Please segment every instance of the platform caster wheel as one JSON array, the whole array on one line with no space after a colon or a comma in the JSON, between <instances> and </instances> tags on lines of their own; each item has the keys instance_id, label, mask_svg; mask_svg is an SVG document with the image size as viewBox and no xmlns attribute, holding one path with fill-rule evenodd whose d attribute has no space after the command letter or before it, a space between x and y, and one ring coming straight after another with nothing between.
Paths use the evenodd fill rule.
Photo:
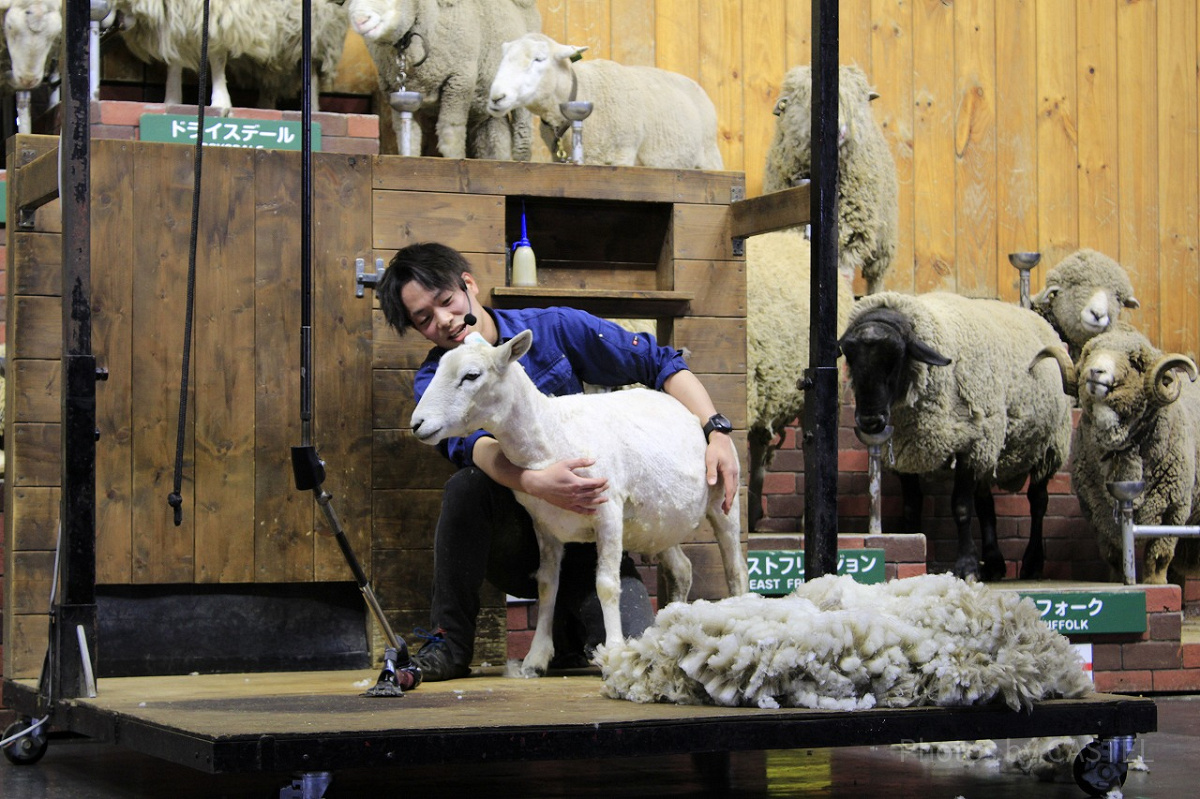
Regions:
<instances>
[{"instance_id":1,"label":"platform caster wheel","mask_svg":"<svg viewBox=\"0 0 1200 799\"><path fill-rule=\"evenodd\" d=\"M1128 765L1124 762L1115 762L1111 759L1110 748L1098 741L1092 741L1084 747L1076 757L1073 764L1073 774L1076 784L1091 796L1102 796L1114 789L1124 785L1128 772Z\"/></svg>"},{"instance_id":2,"label":"platform caster wheel","mask_svg":"<svg viewBox=\"0 0 1200 799\"><path fill-rule=\"evenodd\" d=\"M20 735L32 727L34 723L29 719L21 719L8 726L0 736L0 740L8 740L14 736L21 735L2 747L6 759L15 765L31 765L37 763L44 755L48 747L48 738L40 725L30 733Z\"/></svg>"}]
</instances>

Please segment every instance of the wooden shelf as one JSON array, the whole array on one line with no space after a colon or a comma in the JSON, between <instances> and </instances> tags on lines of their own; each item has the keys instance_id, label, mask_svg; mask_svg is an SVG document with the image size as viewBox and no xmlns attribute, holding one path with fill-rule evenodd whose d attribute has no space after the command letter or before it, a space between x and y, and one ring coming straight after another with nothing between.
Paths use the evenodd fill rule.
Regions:
<instances>
[{"instance_id":1,"label":"wooden shelf","mask_svg":"<svg viewBox=\"0 0 1200 799\"><path fill-rule=\"evenodd\" d=\"M612 316L636 318L669 316L680 317L687 314L694 295L686 292L670 291L604 290L539 287L497 287L492 289L492 303L494 307L507 308L566 306L582 309L601 316Z\"/></svg>"}]
</instances>

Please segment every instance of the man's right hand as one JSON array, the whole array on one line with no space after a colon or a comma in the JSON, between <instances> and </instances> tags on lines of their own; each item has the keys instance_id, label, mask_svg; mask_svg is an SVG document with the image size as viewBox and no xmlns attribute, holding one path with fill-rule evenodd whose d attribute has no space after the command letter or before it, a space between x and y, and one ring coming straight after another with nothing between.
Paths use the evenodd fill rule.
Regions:
<instances>
[{"instance_id":1,"label":"man's right hand","mask_svg":"<svg viewBox=\"0 0 1200 799\"><path fill-rule=\"evenodd\" d=\"M604 493L608 487L608 479L583 475L578 471L594 465L594 459L576 458L557 462L543 469L525 471L520 478L520 490L560 508L584 515L595 514L598 506L608 501Z\"/></svg>"}]
</instances>

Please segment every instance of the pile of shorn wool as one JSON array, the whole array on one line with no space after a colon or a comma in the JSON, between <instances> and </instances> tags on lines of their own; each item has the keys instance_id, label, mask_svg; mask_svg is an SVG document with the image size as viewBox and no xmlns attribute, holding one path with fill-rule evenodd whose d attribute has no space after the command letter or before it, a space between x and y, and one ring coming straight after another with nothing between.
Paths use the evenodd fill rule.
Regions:
<instances>
[{"instance_id":1,"label":"pile of shorn wool","mask_svg":"<svg viewBox=\"0 0 1200 799\"><path fill-rule=\"evenodd\" d=\"M836 709L987 704L1000 698L1015 711L1045 698L1083 696L1092 690L1079 658L1065 637L1045 626L1031 600L946 574L915 577L866 586L846 577L826 576L803 584L787 597L769 598L748 594L715 602L672 603L661 610L646 633L617 647L599 647L596 654L608 696L641 702Z\"/></svg>"}]
</instances>

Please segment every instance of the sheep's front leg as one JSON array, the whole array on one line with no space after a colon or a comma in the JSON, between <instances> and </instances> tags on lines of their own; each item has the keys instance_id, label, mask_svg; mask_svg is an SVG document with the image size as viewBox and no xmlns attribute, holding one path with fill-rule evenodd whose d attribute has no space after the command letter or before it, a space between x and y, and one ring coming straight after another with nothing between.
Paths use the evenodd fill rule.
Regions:
<instances>
[{"instance_id":1,"label":"sheep's front leg","mask_svg":"<svg viewBox=\"0 0 1200 799\"><path fill-rule=\"evenodd\" d=\"M540 551L540 565L537 573L538 593L538 618L533 639L528 653L522 664L521 672L524 677L539 677L545 675L554 650L552 633L563 551L563 544L553 536L537 531Z\"/></svg>"},{"instance_id":2,"label":"sheep's front leg","mask_svg":"<svg viewBox=\"0 0 1200 799\"><path fill-rule=\"evenodd\" d=\"M460 75L450 76L442 90L441 99L436 128L438 139L438 150L443 158L462 159L467 158L467 131L470 108L474 87L473 82Z\"/></svg>"},{"instance_id":3,"label":"sheep's front leg","mask_svg":"<svg viewBox=\"0 0 1200 799\"><path fill-rule=\"evenodd\" d=\"M979 554L971 533L971 514L975 491L975 478L961 462L955 470L951 502L951 509L958 533L958 556L953 568L953 573L962 579L979 578L980 574Z\"/></svg>"},{"instance_id":4,"label":"sheep's front leg","mask_svg":"<svg viewBox=\"0 0 1200 799\"><path fill-rule=\"evenodd\" d=\"M211 54L209 58L212 76L212 97L211 104L221 116L229 116L232 108L232 102L227 83L226 72L226 64L227 60L225 54Z\"/></svg>"}]
</instances>

